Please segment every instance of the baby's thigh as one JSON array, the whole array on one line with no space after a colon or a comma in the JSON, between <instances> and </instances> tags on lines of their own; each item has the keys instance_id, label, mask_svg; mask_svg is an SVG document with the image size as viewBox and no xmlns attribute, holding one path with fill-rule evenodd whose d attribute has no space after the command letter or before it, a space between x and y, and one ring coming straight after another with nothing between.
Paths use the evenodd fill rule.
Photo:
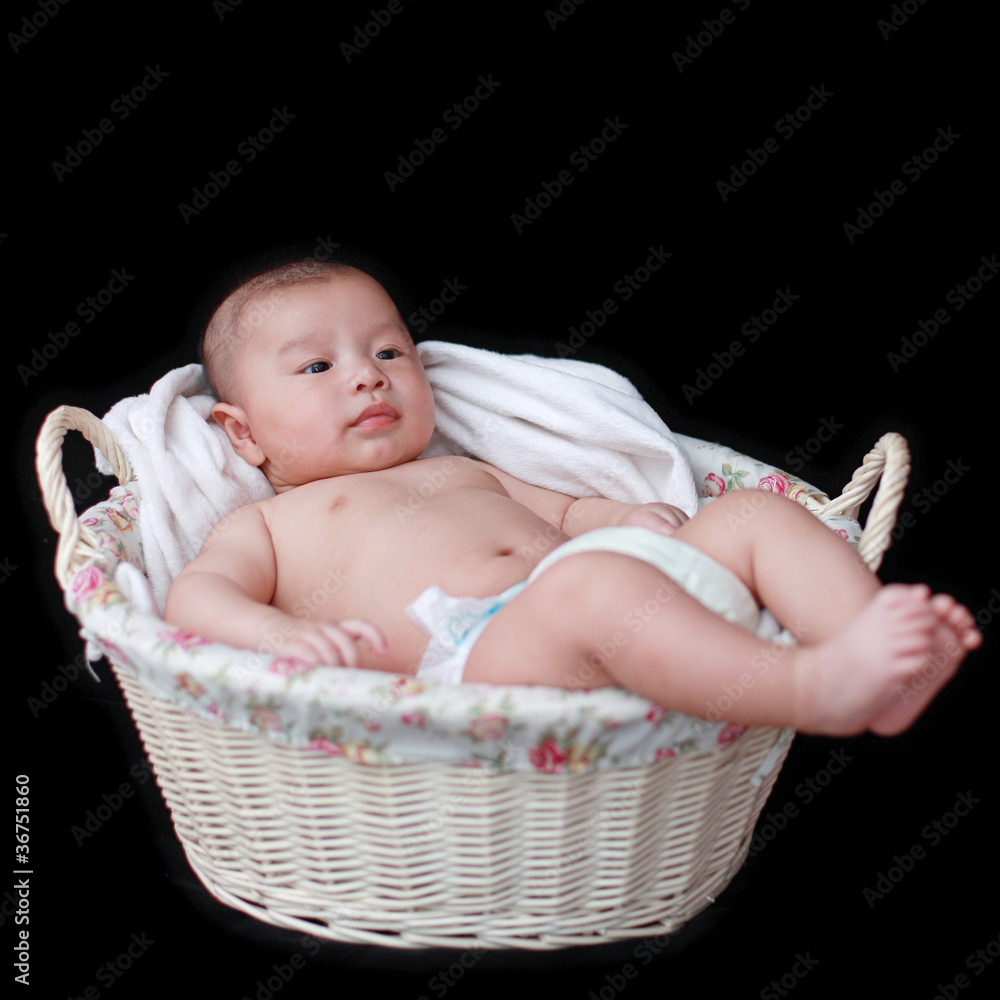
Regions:
<instances>
[{"instance_id":1,"label":"baby's thigh","mask_svg":"<svg viewBox=\"0 0 1000 1000\"><path fill-rule=\"evenodd\" d=\"M463 681L473 683L518 684L569 687L574 654L579 646L581 601L574 599L574 590L579 582L571 564L581 557L570 557L541 574L495 614L474 644L465 665ZM611 682L602 678L599 687Z\"/></svg>"},{"instance_id":2,"label":"baby's thigh","mask_svg":"<svg viewBox=\"0 0 1000 1000\"><path fill-rule=\"evenodd\" d=\"M623 554L607 552L588 552L571 555L549 567L496 614L471 649L462 679L467 682L537 685L576 689L598 688L616 683L604 668L609 657L619 652L615 637L625 635L630 612L637 606L642 607L669 582L663 574L645 562Z\"/></svg>"}]
</instances>

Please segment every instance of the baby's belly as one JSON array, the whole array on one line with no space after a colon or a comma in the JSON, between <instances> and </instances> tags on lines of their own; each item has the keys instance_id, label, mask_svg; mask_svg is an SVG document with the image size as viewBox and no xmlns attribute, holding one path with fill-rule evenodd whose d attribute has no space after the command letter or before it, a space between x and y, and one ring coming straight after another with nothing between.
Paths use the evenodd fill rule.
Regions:
<instances>
[{"instance_id":1,"label":"baby's belly","mask_svg":"<svg viewBox=\"0 0 1000 1000\"><path fill-rule=\"evenodd\" d=\"M525 578L546 554L567 539L566 535L509 498L494 493L476 497L474 506L463 502L458 490L449 495L414 511L397 505L392 510L368 511L362 516L341 518L333 511L325 529L318 529L304 546L277 547L278 585L273 604L296 617L335 622L359 617L381 628L389 643L389 656L378 656L364 641L358 645L362 667L413 674L430 637L406 615L405 608L430 586L437 585L451 595L484 597L497 594Z\"/></svg>"}]
</instances>

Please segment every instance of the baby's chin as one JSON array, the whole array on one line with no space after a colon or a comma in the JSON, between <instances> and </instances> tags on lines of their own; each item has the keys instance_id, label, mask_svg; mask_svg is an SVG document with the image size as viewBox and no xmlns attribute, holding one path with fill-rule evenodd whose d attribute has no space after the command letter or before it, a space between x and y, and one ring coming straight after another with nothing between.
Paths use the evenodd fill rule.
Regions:
<instances>
[{"instance_id":1,"label":"baby's chin","mask_svg":"<svg viewBox=\"0 0 1000 1000\"><path fill-rule=\"evenodd\" d=\"M427 442L418 441L407 447L390 449L383 454L356 456L342 464L334 462L324 468L289 470L283 475L281 470L276 470L265 463L262 470L277 493L301 485L350 475L382 471L404 465L421 458L429 444L429 437Z\"/></svg>"}]
</instances>

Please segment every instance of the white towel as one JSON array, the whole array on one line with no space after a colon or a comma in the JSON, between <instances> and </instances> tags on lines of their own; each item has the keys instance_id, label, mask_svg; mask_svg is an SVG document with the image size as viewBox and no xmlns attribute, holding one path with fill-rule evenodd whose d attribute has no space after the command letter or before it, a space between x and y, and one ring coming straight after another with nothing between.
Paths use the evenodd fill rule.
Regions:
<instances>
[{"instance_id":1,"label":"white towel","mask_svg":"<svg viewBox=\"0 0 1000 1000\"><path fill-rule=\"evenodd\" d=\"M685 449L627 379L605 367L571 359L549 359L531 355L508 355L452 343L429 341L417 345L436 399L436 433L425 455L468 453L526 482L575 496L601 496L634 503L661 500L694 515L699 504ZM170 583L183 567L196 556L213 525L238 507L275 495L264 474L241 459L209 413L214 401L198 363L172 370L151 387L149 394L121 400L103 417L132 465L140 507L140 535L149 591L138 574L123 566L118 582L138 607L162 613ZM97 452L98 469L110 474L108 462Z\"/></svg>"},{"instance_id":2,"label":"white towel","mask_svg":"<svg viewBox=\"0 0 1000 1000\"><path fill-rule=\"evenodd\" d=\"M241 506L274 496L274 490L262 472L239 457L222 428L211 418L210 411L215 402L199 363L171 370L152 386L149 393L121 400L103 418L131 464L140 508L139 524L144 566L153 593L144 594L140 576L125 569L118 581L132 601L142 610L151 610L150 597L161 615L171 582L186 564L196 557L212 527L226 515ZM98 469L108 475L112 469L95 448Z\"/></svg>"},{"instance_id":3,"label":"white towel","mask_svg":"<svg viewBox=\"0 0 1000 1000\"><path fill-rule=\"evenodd\" d=\"M685 449L629 380L604 366L572 359L553 359L530 355L508 355L452 343L429 341L417 345L436 399L437 440L426 454L462 450L526 482L577 497L596 496L633 503L664 501L693 515L698 507L697 490Z\"/></svg>"}]
</instances>

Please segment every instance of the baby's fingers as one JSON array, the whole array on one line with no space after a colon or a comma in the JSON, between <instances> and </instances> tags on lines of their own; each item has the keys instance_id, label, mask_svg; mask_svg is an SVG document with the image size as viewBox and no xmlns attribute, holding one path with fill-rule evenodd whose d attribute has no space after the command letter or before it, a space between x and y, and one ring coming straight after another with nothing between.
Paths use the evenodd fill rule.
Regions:
<instances>
[{"instance_id":1,"label":"baby's fingers","mask_svg":"<svg viewBox=\"0 0 1000 1000\"><path fill-rule=\"evenodd\" d=\"M337 630L327 632L325 628L321 627L289 640L282 648L282 655L289 656L317 666L347 666L356 665L357 655L350 638Z\"/></svg>"},{"instance_id":2,"label":"baby's fingers","mask_svg":"<svg viewBox=\"0 0 1000 1000\"><path fill-rule=\"evenodd\" d=\"M664 535L671 535L683 521L669 514L670 508L665 511L658 506L652 504L635 508L630 514L627 523L636 526L643 527Z\"/></svg>"},{"instance_id":3,"label":"baby's fingers","mask_svg":"<svg viewBox=\"0 0 1000 1000\"><path fill-rule=\"evenodd\" d=\"M370 622L360 619L349 619L340 622L340 628L354 639L365 639L377 653L384 655L388 653L388 644L383 632Z\"/></svg>"},{"instance_id":4,"label":"baby's fingers","mask_svg":"<svg viewBox=\"0 0 1000 1000\"><path fill-rule=\"evenodd\" d=\"M318 629L334 652L334 658L327 661L330 665L352 667L358 667L358 653L354 641L344 628L332 625L323 625Z\"/></svg>"}]
</instances>

